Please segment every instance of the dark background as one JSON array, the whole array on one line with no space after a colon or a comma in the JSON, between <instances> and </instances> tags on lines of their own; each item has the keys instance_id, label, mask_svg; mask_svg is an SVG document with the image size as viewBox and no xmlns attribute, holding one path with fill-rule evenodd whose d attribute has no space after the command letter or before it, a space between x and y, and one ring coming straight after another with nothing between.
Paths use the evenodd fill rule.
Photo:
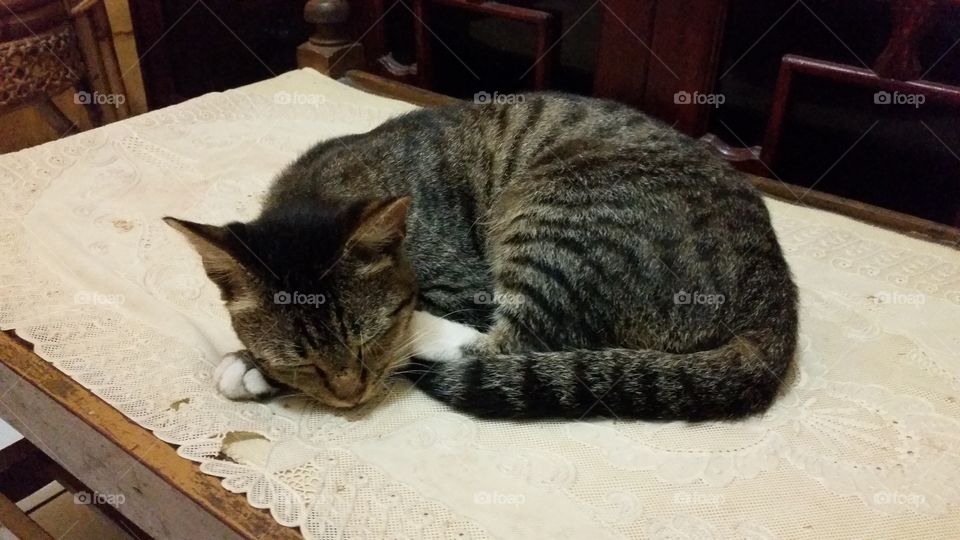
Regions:
<instances>
[{"instance_id":1,"label":"dark background","mask_svg":"<svg viewBox=\"0 0 960 540\"><path fill-rule=\"evenodd\" d=\"M797 79L774 176L787 181L945 223L952 223L960 209L960 110L928 101L920 107L875 104L872 91L854 89L822 80ZM888 4L871 0L836 2L809 0L804 4L781 0L761 1L732 0L716 88L727 100L712 114L709 130L733 146L760 145L781 56L792 53L859 66L870 66L885 44L891 26ZM302 21L303 1L244 1L218 0L207 2L213 12L188 0L163 0L164 25L182 18L171 30L166 51L171 91L165 100L151 99L151 105L159 105L264 79L295 67L295 48L307 38L311 28ZM469 99L477 90L512 92L530 89L532 72L523 75L533 63L533 34L524 24L443 8L431 10L430 27L439 39L433 39L435 91ZM593 0L542 0L515 4L549 10L561 18L563 38L551 88L590 95L603 7L588 10ZM945 9L921 47L921 65L934 65L925 78L960 86L960 6ZM397 5L382 21L390 50L399 62L414 62L411 11ZM371 17L370 2L354 1L355 18L366 23ZM376 58L368 58L370 71L379 69Z\"/></svg>"}]
</instances>

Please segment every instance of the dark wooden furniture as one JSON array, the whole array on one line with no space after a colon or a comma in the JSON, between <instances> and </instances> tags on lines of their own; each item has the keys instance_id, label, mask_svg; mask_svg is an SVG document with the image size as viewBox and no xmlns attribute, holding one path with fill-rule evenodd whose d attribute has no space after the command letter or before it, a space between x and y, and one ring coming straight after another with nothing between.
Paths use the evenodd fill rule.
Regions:
<instances>
[{"instance_id":1,"label":"dark wooden furniture","mask_svg":"<svg viewBox=\"0 0 960 540\"><path fill-rule=\"evenodd\" d=\"M810 189L795 186L773 179L751 175L751 180L758 189L768 195L787 202L840 214L896 232L960 249L960 229L912 216ZM454 98L438 94L416 87L359 71L351 71L343 81L370 93L403 100L426 107L444 105L459 102Z\"/></svg>"},{"instance_id":2,"label":"dark wooden furniture","mask_svg":"<svg viewBox=\"0 0 960 540\"><path fill-rule=\"evenodd\" d=\"M960 246L960 229L918 217L783 182L773 176L760 160L761 148L735 148L705 131L712 107L676 103L673 96L680 91L710 93L717 68L717 58L728 0L710 0L695 3L689 0L637 2L609 0L603 23L595 88L598 94L628 102L653 113L677 128L704 139L723 156L751 174L755 185L763 192L789 202L826 210L917 237L952 246ZM366 73L350 71L347 80L369 92L403 99L425 106L454 102L454 98L439 95L426 90ZM923 90L939 88L936 83L891 81L890 89L919 88ZM693 25L686 33L654 31L654 19L674 25ZM344 33L355 32L356 19L340 22ZM636 64L636 70L617 69L617 63L604 58L618 59L621 67ZM354 42L344 36L341 47L350 47ZM646 28L646 38L635 33L635 28ZM666 58L670 58L672 75L667 72ZM372 25L365 32L375 32L378 25ZM358 63L364 66L364 58L357 58ZM784 63L794 65L789 58Z\"/></svg>"},{"instance_id":3,"label":"dark wooden furniture","mask_svg":"<svg viewBox=\"0 0 960 540\"><path fill-rule=\"evenodd\" d=\"M58 108L53 98L71 88L75 89L74 99L84 106L93 125L99 125L104 121L114 121L129 116L124 87L104 6L100 0L5 0L0 15L0 115L22 107L34 106L41 115L61 136L77 132L79 127Z\"/></svg>"},{"instance_id":4,"label":"dark wooden furniture","mask_svg":"<svg viewBox=\"0 0 960 540\"><path fill-rule=\"evenodd\" d=\"M149 108L154 109L177 103L184 98L177 90L173 75L173 64L169 47L162 42L168 29L162 2L154 0L140 0L129 3L135 39L139 56L139 67L143 81L146 101Z\"/></svg>"},{"instance_id":5,"label":"dark wooden furniture","mask_svg":"<svg viewBox=\"0 0 960 540\"><path fill-rule=\"evenodd\" d=\"M350 5L344 0L308 0L304 8L304 16L306 21L314 25L315 29L308 40L297 48L297 62L299 67L309 67L335 78L340 76L349 70L360 68L364 57L362 44L349 39L346 25L351 16Z\"/></svg>"},{"instance_id":6,"label":"dark wooden furniture","mask_svg":"<svg viewBox=\"0 0 960 540\"><path fill-rule=\"evenodd\" d=\"M784 127L784 119L790 103L791 90L795 76L800 75L834 81L842 84L860 86L877 91L877 99L894 99L890 96L903 95L915 96L920 95L932 101L940 101L956 107L960 110L960 87L920 79L914 80L891 78L879 75L880 70L893 70L887 72L908 75L915 70L907 65L894 68L889 60L879 59L873 70L795 55L787 55L783 59L777 81L774 98L761 149L758 158L766 167L774 168ZM911 62L901 56L902 61Z\"/></svg>"},{"instance_id":7,"label":"dark wooden furniture","mask_svg":"<svg viewBox=\"0 0 960 540\"><path fill-rule=\"evenodd\" d=\"M783 148L795 86L799 78L830 82L830 88L860 88L875 92L878 100L907 95L924 97L929 103L938 102L955 108L960 120L960 87L925 79L930 66L922 66L917 52L928 29L945 6L960 6L958 0L888 0L891 15L889 36L871 68L793 54L782 57L760 145L740 148L741 140L726 141L708 132L712 114L717 110L708 99L698 103L692 96L714 96L721 50L726 30L725 20L733 0L694 1L690 0L608 0L601 33L594 89L595 94L630 103L694 137L703 137L720 154L741 169L754 174L775 178ZM960 226L960 203L953 210L953 225Z\"/></svg>"},{"instance_id":8,"label":"dark wooden furniture","mask_svg":"<svg viewBox=\"0 0 960 540\"><path fill-rule=\"evenodd\" d=\"M621 100L651 113L691 136L705 136L712 107L708 104L687 104L675 99L677 92L710 94L714 89L729 0L650 0L646 1L608 0L601 34L594 91L596 95ZM894 17L887 45L874 63L872 70L794 55L784 56L764 145L772 148L762 153L768 165L775 156L784 111L788 103L793 75L801 73L881 90L917 93L953 104L960 100L960 88L925 80L916 50L938 7L946 3L960 4L957 0L889 0Z\"/></svg>"},{"instance_id":9,"label":"dark wooden furniture","mask_svg":"<svg viewBox=\"0 0 960 540\"><path fill-rule=\"evenodd\" d=\"M677 103L677 92L706 93L713 87L729 0L606 0L602 3L594 3L589 9L602 11L602 29L598 37L593 93L598 96L616 99L653 113L683 132L696 136L706 134L710 105ZM368 10L355 10L355 16L343 26L354 32L353 36L370 50L364 65L369 71L371 61L387 52L383 20L392 10L412 10L418 69L417 85L429 89L435 88L433 58L438 39L431 29L432 8L442 7L526 22L536 34L536 44L533 56L534 89L550 89L550 79L560 41L559 22L552 13L523 6L523 2L506 3L480 0L412 0L412 7L383 0L372 0ZM311 3L346 4L348 0L311 0Z\"/></svg>"},{"instance_id":10,"label":"dark wooden furniture","mask_svg":"<svg viewBox=\"0 0 960 540\"><path fill-rule=\"evenodd\" d=\"M893 24L887 45L875 61L872 70L854 66L789 54L783 58L777 82L772 106L759 158L766 166L772 168L776 160L793 81L796 74L831 80L838 83L865 87L879 92L876 96L887 99L900 94L914 96L921 95L931 100L942 101L960 109L960 87L924 80L924 74L917 55L917 48L938 7L948 2L960 5L959 0L890 0L893 17ZM960 226L960 212L955 223Z\"/></svg>"},{"instance_id":11,"label":"dark wooden furniture","mask_svg":"<svg viewBox=\"0 0 960 540\"><path fill-rule=\"evenodd\" d=\"M311 26L303 17L305 0L203 0L136 0L129 3L139 60L148 106L153 109L173 104L205 93L224 90L268 78L296 67L298 46L309 38Z\"/></svg>"},{"instance_id":12,"label":"dark wooden furniture","mask_svg":"<svg viewBox=\"0 0 960 540\"><path fill-rule=\"evenodd\" d=\"M431 6L444 6L469 12L529 23L535 34L534 63L531 69L533 73L533 90L548 90L555 58L558 32L558 23L555 17L549 12L491 1L463 0L414 0L414 28L416 40L419 85L425 88L433 88L433 43L436 37L430 29Z\"/></svg>"},{"instance_id":13,"label":"dark wooden furniture","mask_svg":"<svg viewBox=\"0 0 960 540\"><path fill-rule=\"evenodd\" d=\"M593 94L627 103L655 115L682 132L697 137L705 135L712 106L706 103L697 103L677 98L684 92L689 96L710 94L714 88L728 5L728 0L607 0L599 40Z\"/></svg>"},{"instance_id":14,"label":"dark wooden furniture","mask_svg":"<svg viewBox=\"0 0 960 540\"><path fill-rule=\"evenodd\" d=\"M817 122L799 114L797 104L805 104L798 80L820 79L834 88L874 88L879 91L921 93L931 101L956 106L957 87L924 79L924 64L918 58L918 48L943 6L960 6L959 0L887 0L869 5L891 10L890 37L871 53L872 69L810 54L775 55L755 90L764 95L751 98L750 136L742 137L741 126L719 125L723 114L742 115L735 109L718 109L708 100L718 92L718 78L726 86L731 80L718 73L730 38L728 21L755 7L736 0L605 0L590 7L601 19L593 77L593 94L630 103L694 137L702 137L735 166L757 175L818 181L819 172L788 173L799 155L812 155L819 151L823 162L832 150L827 142L809 154L788 141L792 135L809 131ZM272 11L287 13L291 9L304 12L308 24L298 48L272 47L296 57L298 66L309 67L336 77L351 69L378 70L377 60L387 52L384 20L401 13L411 20L419 71L414 82L424 88L436 88L439 77L434 68L444 52L429 26L439 9L452 9L501 16L528 23L537 34L533 88L549 87L558 41L567 35L557 35L557 18L518 0L511 3L475 0L411 0L404 2L381 0L285 0L270 4ZM146 53L141 63L151 107L169 104L205 91L218 90L281 72L293 65L258 61L261 49L244 46L247 39L223 13L230 13L236 3L224 0L195 5L192 12L180 14L165 4L188 6L191 0L144 0L132 3L139 48ZM950 191L945 148L955 154L950 137L931 142L930 149L913 149L913 155L940 150L933 162L938 169L928 175L935 179L910 204L899 204L901 172L878 176L873 193L862 187L859 169L839 167L819 187L907 210L947 223L960 224L960 207L949 209ZM201 71L206 82L185 89L180 72L184 45L170 46L198 34L193 30L183 32L197 12L202 12L229 47L230 62L244 56L258 74L247 73L228 82L218 75L205 73L225 64L215 46L191 45L191 72ZM887 130L882 139L875 131L866 142L889 147L897 143ZM817 16L807 4L788 3L779 9ZM871 22L871 31L879 40L886 27L881 18ZM843 143L845 125L833 133L836 146L851 143L859 133ZM249 13L264 13L266 0L250 0ZM473 78L445 90L462 96ZM277 19L264 24L276 35L282 26ZM728 97L739 95L740 87L723 87ZM767 47L766 27L759 37ZM807 134L804 145L818 137ZM742 45L749 53L755 43ZM200 35L201 44L213 40Z\"/></svg>"}]
</instances>

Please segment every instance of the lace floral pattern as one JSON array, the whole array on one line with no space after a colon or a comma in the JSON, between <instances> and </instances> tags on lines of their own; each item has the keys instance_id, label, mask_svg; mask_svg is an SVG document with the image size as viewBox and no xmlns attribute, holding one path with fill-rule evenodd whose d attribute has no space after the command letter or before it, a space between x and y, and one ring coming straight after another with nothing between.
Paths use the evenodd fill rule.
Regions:
<instances>
[{"instance_id":1,"label":"lace floral pattern","mask_svg":"<svg viewBox=\"0 0 960 540\"><path fill-rule=\"evenodd\" d=\"M357 92L307 70L236 90L212 95L0 158L0 247L6 264L0 267L0 324L35 344L37 353L161 439L178 446L179 453L288 527L298 527L307 538L691 538L960 537L960 356L960 253L817 211L768 200L773 219L801 291L801 351L779 402L765 415L740 422L697 424L608 421L522 423L479 421L451 412L402 383L360 411L330 411L301 396L284 396L267 403L233 403L217 395L209 381L217 356L238 346L215 291L184 242L159 220L164 214L216 223L252 217L273 175L307 146L329 137L364 131L411 106Z\"/></svg>"}]
</instances>

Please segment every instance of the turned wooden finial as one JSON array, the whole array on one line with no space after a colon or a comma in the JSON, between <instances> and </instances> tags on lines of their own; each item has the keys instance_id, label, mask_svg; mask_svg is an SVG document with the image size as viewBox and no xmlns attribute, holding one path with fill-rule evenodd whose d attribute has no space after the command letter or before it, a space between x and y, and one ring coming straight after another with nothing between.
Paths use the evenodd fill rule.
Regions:
<instances>
[{"instance_id":1,"label":"turned wooden finial","mask_svg":"<svg viewBox=\"0 0 960 540\"><path fill-rule=\"evenodd\" d=\"M892 30L887 45L874 63L873 71L882 77L900 80L913 80L921 77L922 70L917 51L919 43L934 20L934 12L942 4L948 3L943 0L891 0Z\"/></svg>"},{"instance_id":2,"label":"turned wooden finial","mask_svg":"<svg viewBox=\"0 0 960 540\"><path fill-rule=\"evenodd\" d=\"M298 66L309 67L335 78L340 76L348 70L362 67L363 61L362 45L357 42L351 42L348 29L348 21L350 14L350 7L347 0L308 0L304 7L304 17L307 22L315 25L315 30L308 40L297 49Z\"/></svg>"},{"instance_id":3,"label":"turned wooden finial","mask_svg":"<svg viewBox=\"0 0 960 540\"><path fill-rule=\"evenodd\" d=\"M322 45L332 45L343 44L348 41L344 27L350 13L350 8L346 0L309 0L304 6L304 17L307 22L316 25L315 33L310 37L310 41Z\"/></svg>"}]
</instances>

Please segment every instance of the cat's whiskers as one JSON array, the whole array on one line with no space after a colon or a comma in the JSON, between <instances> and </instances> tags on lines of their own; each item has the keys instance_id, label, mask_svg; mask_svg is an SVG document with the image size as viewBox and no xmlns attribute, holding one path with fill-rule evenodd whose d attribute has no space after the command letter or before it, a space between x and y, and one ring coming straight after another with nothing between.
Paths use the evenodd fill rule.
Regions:
<instances>
[{"instance_id":1,"label":"cat's whiskers","mask_svg":"<svg viewBox=\"0 0 960 540\"><path fill-rule=\"evenodd\" d=\"M421 331L409 334L408 339L395 349L402 352L402 358L398 359L398 361L405 361L415 356L416 352L413 347L418 341L430 332L427 330L421 330Z\"/></svg>"}]
</instances>

